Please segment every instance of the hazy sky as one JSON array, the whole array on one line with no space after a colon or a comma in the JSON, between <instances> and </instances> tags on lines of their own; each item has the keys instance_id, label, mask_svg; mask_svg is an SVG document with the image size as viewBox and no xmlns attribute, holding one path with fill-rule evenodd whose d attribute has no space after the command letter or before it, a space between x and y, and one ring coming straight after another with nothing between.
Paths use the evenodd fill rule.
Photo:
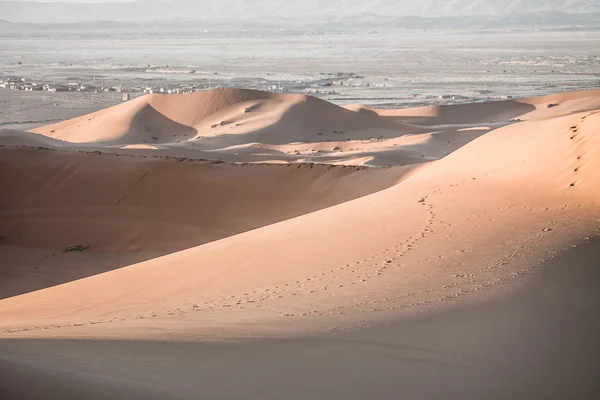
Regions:
<instances>
[{"instance_id":1,"label":"hazy sky","mask_svg":"<svg viewBox=\"0 0 600 400\"><path fill-rule=\"evenodd\" d=\"M29 1L44 2L59 2L78 3L98 3L115 2L119 2L136 1L134 0L11 0L14 1L26 1L31 2Z\"/></svg>"},{"instance_id":2,"label":"hazy sky","mask_svg":"<svg viewBox=\"0 0 600 400\"><path fill-rule=\"evenodd\" d=\"M74 23L92 21L142 21L171 20L185 18L209 19L230 18L253 19L260 18L312 16L318 15L355 16L370 13L391 16L405 16L409 15L428 17L471 15L501 15L551 11L557 11L569 13L583 13L600 12L600 0L295 0L142 0L138 1L116 0L61 0L68 3L51 4L57 0L42 0L38 3L21 0L5 2L0 0L0 19L13 22L36 23ZM111 5L105 7L96 3L111 1Z\"/></svg>"}]
</instances>

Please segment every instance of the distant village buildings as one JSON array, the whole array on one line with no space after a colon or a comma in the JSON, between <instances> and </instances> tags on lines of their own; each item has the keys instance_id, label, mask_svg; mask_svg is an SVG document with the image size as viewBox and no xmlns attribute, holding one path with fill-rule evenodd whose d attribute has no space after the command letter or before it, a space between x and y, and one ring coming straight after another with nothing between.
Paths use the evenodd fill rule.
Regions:
<instances>
[{"instance_id":1,"label":"distant village buildings","mask_svg":"<svg viewBox=\"0 0 600 400\"><path fill-rule=\"evenodd\" d=\"M121 86L99 87L80 82L52 83L39 83L31 81L25 78L14 76L8 77L0 78L0 89L7 89L23 91L36 91L59 92L89 92L93 93L108 92L113 92L120 93L123 91Z\"/></svg>"},{"instance_id":2,"label":"distant village buildings","mask_svg":"<svg viewBox=\"0 0 600 400\"><path fill-rule=\"evenodd\" d=\"M139 94L189 94L208 89L216 89L224 87L231 87L231 79L228 83L211 81L211 78L206 78L201 81L180 83L172 82L159 82L139 84L126 87L121 85L115 86L101 86L96 79L87 81L49 82L38 81L34 82L29 78L17 76L0 77L0 89L8 89L22 91L69 92L81 92L93 94L106 93L119 93L123 96L109 96L113 102L121 101L127 101ZM305 81L299 81L285 85L280 82L275 83L265 80L252 87L256 89L283 92L288 92L294 89L293 85L298 90L308 90L312 87L315 94L335 93L331 88L327 91L321 89L332 85L332 79L324 79L319 82L308 87ZM334 84L341 84L343 80L338 77Z\"/></svg>"},{"instance_id":3,"label":"distant village buildings","mask_svg":"<svg viewBox=\"0 0 600 400\"><path fill-rule=\"evenodd\" d=\"M168 82L146 83L142 85L133 85L128 87L120 86L104 86L98 85L96 80L84 82L73 81L67 82L34 82L29 79L17 76L0 77L0 89L9 89L21 91L72 92L81 92L93 94L106 93L119 93L123 96L111 96L113 102L130 100L138 94L189 94L208 89L215 89L231 86L231 80L228 85L206 79L198 83L188 82L182 83ZM317 95L336 94L336 90L332 90L331 86L344 85L344 80L337 75L335 80L327 78L308 85L302 80L291 84L296 85L298 90ZM266 80L253 88L260 90L266 90L278 92L288 92L293 89L279 82L275 84Z\"/></svg>"}]
</instances>

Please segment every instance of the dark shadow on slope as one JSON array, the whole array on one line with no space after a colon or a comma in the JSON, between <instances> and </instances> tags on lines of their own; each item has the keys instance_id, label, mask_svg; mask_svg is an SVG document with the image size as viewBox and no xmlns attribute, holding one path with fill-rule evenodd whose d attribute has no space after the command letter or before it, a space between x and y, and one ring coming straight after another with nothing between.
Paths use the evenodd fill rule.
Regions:
<instances>
[{"instance_id":1,"label":"dark shadow on slope","mask_svg":"<svg viewBox=\"0 0 600 400\"><path fill-rule=\"evenodd\" d=\"M154 143L158 144L163 143L169 143L188 140L196 136L198 132L192 127L183 125L169 118L158 111L152 106L148 104L138 111L133 119L129 131L117 142L124 143Z\"/></svg>"},{"instance_id":2,"label":"dark shadow on slope","mask_svg":"<svg viewBox=\"0 0 600 400\"><path fill-rule=\"evenodd\" d=\"M160 255L172 253L312 212L361 197L392 186L409 170L403 169L373 169L324 165L236 165L96 153L68 152L33 149L0 149L0 187L5 188L0 193L0 280L0 299L107 271ZM62 254L65 247L79 244L90 246L85 252ZM22 248L24 259L16 254Z\"/></svg>"},{"instance_id":3,"label":"dark shadow on slope","mask_svg":"<svg viewBox=\"0 0 600 400\"><path fill-rule=\"evenodd\" d=\"M66 252L58 248L39 248L2 245L0 241L0 300L43 289L68 282L107 272L164 255L160 253L136 253L122 254L79 252Z\"/></svg>"},{"instance_id":4,"label":"dark shadow on slope","mask_svg":"<svg viewBox=\"0 0 600 400\"><path fill-rule=\"evenodd\" d=\"M359 400L373 398L382 400L411 399L594 399L600 397L600 381L597 374L597 358L600 352L600 243L596 240L560 256L541 268L533 281L508 298L421 317L407 318L397 322L360 331L286 340L268 339L248 341L202 342L169 342L23 339L0 339L0 392L5 399L37 400L79 398L92 400L133 399L332 399Z\"/></svg>"},{"instance_id":5,"label":"dark shadow on slope","mask_svg":"<svg viewBox=\"0 0 600 400\"><path fill-rule=\"evenodd\" d=\"M508 124L515 118L534 110L534 106L513 101L492 102L434 107L439 115L430 117L414 116L387 116L381 117L371 110L351 111L316 98L310 98L305 102L294 104L276 123L258 130L240 134L222 134L212 137L206 137L198 142L202 148L215 150L217 155L219 149L249 143L259 143L271 145L283 145L295 143L321 143L366 140L383 140L395 138L410 134L418 134L450 129L457 132L462 128L490 124L501 125ZM466 143L460 140L447 139L456 144L453 148L443 153L447 154L456 150Z\"/></svg>"},{"instance_id":6,"label":"dark shadow on slope","mask_svg":"<svg viewBox=\"0 0 600 400\"><path fill-rule=\"evenodd\" d=\"M466 125L471 124L505 123L520 117L528 113L536 110L535 106L515 100L505 100L501 101L495 101L475 103L433 106L423 107L433 114L430 116L412 116L408 115L400 116L384 116L382 118L388 121L427 126L446 124Z\"/></svg>"},{"instance_id":7,"label":"dark shadow on slope","mask_svg":"<svg viewBox=\"0 0 600 400\"><path fill-rule=\"evenodd\" d=\"M373 136L387 138L392 138L401 136L407 133L420 133L425 131L419 128L408 128L401 124L385 120L373 112L367 110L358 112L351 111L317 98L307 97L306 101L295 103L285 112L277 122L261 129L241 134L228 134L224 133L214 137L207 137L201 141L203 145L215 149L255 142L273 145L281 145L300 142L340 141L366 139Z\"/></svg>"},{"instance_id":8,"label":"dark shadow on slope","mask_svg":"<svg viewBox=\"0 0 600 400\"><path fill-rule=\"evenodd\" d=\"M368 157L372 159L364 164L366 165L380 167L392 166L417 165L424 163L441 159L468 144L478 138L492 131L493 130L484 128L478 129L474 128L466 130L459 128L453 128L440 132L433 132L429 140L416 144L376 148L372 150L365 148L363 151L354 153L350 156L347 152L342 155L337 152L322 152L315 156L306 156L300 157L308 161L324 163L341 162L345 159Z\"/></svg>"}]
</instances>

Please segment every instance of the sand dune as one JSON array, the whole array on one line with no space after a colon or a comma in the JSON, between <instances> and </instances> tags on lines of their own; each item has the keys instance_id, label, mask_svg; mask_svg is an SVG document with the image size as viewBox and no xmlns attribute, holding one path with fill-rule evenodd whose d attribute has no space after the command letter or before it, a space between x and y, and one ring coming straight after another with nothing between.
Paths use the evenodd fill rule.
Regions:
<instances>
[{"instance_id":1,"label":"sand dune","mask_svg":"<svg viewBox=\"0 0 600 400\"><path fill-rule=\"evenodd\" d=\"M260 162L283 163L307 162L380 166L404 165L435 160L443 157L490 130L512 123L516 120L537 120L560 115L597 109L600 105L597 91L567 93L528 99L445 106L433 106L411 109L389 110L374 110L361 106L339 107L315 98L301 95L280 94L238 89L225 89L200 92L189 95L149 95L85 116L35 129L33 132L88 149L115 152L120 149L154 149L153 154L234 162Z\"/></svg>"},{"instance_id":2,"label":"sand dune","mask_svg":"<svg viewBox=\"0 0 600 400\"><path fill-rule=\"evenodd\" d=\"M364 143L381 143L379 147L384 150L396 150L381 142L411 134L427 133L426 129L386 120L370 110L351 111L312 97L303 95L281 94L239 89L223 89L200 92L188 95L149 95L85 116L35 129L32 132L94 149L99 146L116 148L123 147L155 146L162 154L237 162L276 162L285 163L306 161L328 163L367 156L361 154ZM369 163L378 166L412 164L396 156L394 162L380 163L376 161ZM343 148L350 148L348 152L339 152Z\"/></svg>"},{"instance_id":3,"label":"sand dune","mask_svg":"<svg viewBox=\"0 0 600 400\"><path fill-rule=\"evenodd\" d=\"M319 131L324 135L351 133L364 136L363 131L375 132L400 131L404 126L387 122L373 112L353 112L318 99L303 95L281 94L239 89L217 89L185 95L146 95L129 102L79 118L42 127L33 131L48 136L73 142L99 142L107 144L136 143L171 143L199 139L219 137L222 142L231 144L258 141L265 143L278 144L301 141L313 138Z\"/></svg>"},{"instance_id":4,"label":"sand dune","mask_svg":"<svg viewBox=\"0 0 600 400\"><path fill-rule=\"evenodd\" d=\"M412 258L416 252L405 253L418 243L424 256L429 253L452 258L459 243L466 242L471 249L482 240L492 240L481 234L473 238L473 232L465 231L465 222L473 212L481 211L468 226L494 231L493 240L498 240L503 229L516 230L531 241L527 248L533 249L537 240L550 240L541 233L544 228L559 230L555 223L560 220L565 235L573 235L572 229L584 229L579 219L596 215L600 182L595 173L599 163L592 155L600 143L594 133L598 123L598 114L582 113L542 121L526 122L495 130L387 190L344 204L188 250L94 277L3 301L3 321L10 321L18 315L18 327L30 324L59 325L93 322L94 318L126 320L135 316L168 315L175 310L201 310L227 306L240 308L259 300L267 302L256 312L261 315L271 302L285 308L286 300L294 301L290 314L321 313L343 306L348 299L358 297L356 290L347 291L345 284L359 284L367 297L385 293L384 286L396 294L399 289L390 282L402 282L401 277L417 266L400 269L394 279L381 282L387 260L392 268L404 257ZM134 235L136 244L147 242L149 247L156 246L155 237L139 238L144 230L154 236L164 228L142 225ZM166 231L176 242L188 245L190 217L183 208L187 224L182 232ZM79 315L80 303L72 308L66 303L79 293L87 293L85 315ZM493 255L486 250L465 259L464 263L476 265L482 260L490 260ZM244 195L238 190L218 197L219 208L227 206L225 198ZM182 181L167 190L178 198L177 186L187 191L191 188ZM144 174L138 170L135 176L126 180L128 187ZM570 207L578 207L580 216L572 221ZM296 295L306 296L308 305L300 307ZM226 207L218 219L221 224L230 212ZM504 210L500 221L493 216L498 208ZM512 269L496 271L501 278ZM165 218L172 224L177 218L166 214ZM434 283L438 285L442 275L439 270ZM235 227L243 217L233 216ZM127 221L126 215L118 215L118 221ZM125 200L138 204L142 198ZM110 245L100 243L98 247L110 249ZM427 273L438 271L431 264ZM542 250L531 253L542 258ZM111 292L102 291L101 287L111 287ZM478 198L478 204L472 204L471 198ZM264 200L259 200L257 207L264 206ZM122 189L109 198L113 201ZM112 237L109 231L100 237ZM439 236L439 244L431 238ZM318 254L318 262L310 261ZM214 213L209 204L207 213ZM283 299L273 295L281 292ZM266 260L260 254L270 254ZM169 284L156 287L158 282ZM206 224L206 216L199 218ZM544 153L537 151L543 145Z\"/></svg>"},{"instance_id":5,"label":"sand dune","mask_svg":"<svg viewBox=\"0 0 600 400\"><path fill-rule=\"evenodd\" d=\"M531 98L466 104L434 106L428 106L408 109L390 110L381 110L375 111L381 116L388 119L430 125L462 124L476 124L499 123L517 119L524 120L550 118L571 113L595 110L600 108L600 90L555 94ZM349 106L350 109L357 110L365 108L360 106Z\"/></svg>"},{"instance_id":6,"label":"sand dune","mask_svg":"<svg viewBox=\"0 0 600 400\"><path fill-rule=\"evenodd\" d=\"M551 278L543 291L514 295L550 263L564 269L575 260L585 277L593 266L600 228L600 109L599 92L566 93L542 98L406 110L346 110L311 98L246 91L215 91L188 97L149 96L94 114L36 130L54 138L101 148L100 155L67 146L54 150L14 148L17 142L0 150L2 166L0 204L2 272L14 282L2 288L9 297L19 285L22 294L0 300L0 338L22 338L33 355L50 348L67 355L19 356L11 340L3 342L8 355L3 366L21 383L29 373L49 385L57 377L95 398L112 398L118 391L139 398L186 398L199 393L217 398L242 395L230 387L189 373L189 356L212 360L247 389L247 398L265 398L250 382L266 383L267 377L244 380L242 370L226 366L234 353L210 347L205 341L225 338L288 337L310 334L317 344L339 339L340 351L352 351L351 340L362 342L366 365L375 367L383 358L395 360L381 372L388 377L380 398L396 398L402 389L412 398L440 398L430 384L392 379L394 365L406 373L420 364L420 376L436 377L444 388L460 382L450 397L493 397L510 386L532 398L563 393L540 388L532 374L542 371L534 360L563 339L544 330L564 318L543 307L545 324L518 322L529 315L506 298L513 295L532 305L542 297L549 302L561 278ZM321 155L322 163L402 164L406 167L373 168L326 165L244 165L164 158L160 150L122 148L143 144L146 122L156 123L159 145L179 154L236 154L248 161L266 159L288 163L309 159L280 156L304 149L299 141L319 125L360 135L381 132L382 140L340 144L337 157ZM170 141L169 130L182 125L181 138L220 120L229 122L218 126L204 148ZM368 374L370 382L314 386L314 398L330 398L334 392L356 399L376 377ZM248 344L245 365L282 362L265 354L279 347L272 339L263 347ZM594 291L577 294L589 302L555 307L573 313L600 309L600 298ZM173 374L149 367L152 357L141 350L150 340L158 343L155 355L173 364ZM297 376L292 373L276 386L297 396ZM574 317L572 339L589 338L583 320ZM535 337L548 339L529 360L525 342ZM90 250L75 254L61 253L63 246L76 243L91 244ZM294 358L311 347L294 345L280 354ZM323 152L332 145L325 133L311 145ZM500 302L505 325L493 318L492 299ZM454 334L435 348L436 330ZM478 328L476 321L490 317L497 329ZM86 350L74 350L82 337L95 339ZM359 377L336 364L328 367L344 376ZM379 335L386 341L369 347L364 340ZM75 374L69 364L78 362L89 375ZM120 362L119 348L127 350L133 361ZM511 374L511 359L524 373L520 378ZM225 126L241 123L240 130L224 134ZM72 271L84 262L89 273L78 275ZM594 389L586 374L579 387ZM431 324L416 321L436 312ZM47 268L55 281L34 269ZM503 351L482 351L501 343ZM477 371L479 385L472 385L473 371ZM512 332L509 344L502 332ZM460 312L467 306L479 310Z\"/></svg>"},{"instance_id":7,"label":"sand dune","mask_svg":"<svg viewBox=\"0 0 600 400\"><path fill-rule=\"evenodd\" d=\"M87 152L69 153L27 149L2 149L0 184L13 190L3 192L0 200L2 221L0 232L5 244L11 245L59 248L77 241L91 245L95 251L122 252L154 250L172 252L320 209L378 191L394 184L405 174L403 168L378 171L354 167L315 165L235 165L130 156L107 155Z\"/></svg>"},{"instance_id":8,"label":"sand dune","mask_svg":"<svg viewBox=\"0 0 600 400\"><path fill-rule=\"evenodd\" d=\"M0 196L0 235L4 246L46 250L36 257L53 260L36 272L37 279L19 262L4 267L4 273L11 276L0 283L0 296L26 291L22 288L49 286L85 276L85 272L66 270L62 266L74 257L55 261L65 247L78 244L89 246L89 253L100 253L97 261L105 267L95 265L90 268L90 275L124 264L109 254L129 255L126 260L142 260L192 247L330 206L381 190L397 183L409 170L400 168L377 171L363 168L316 165L234 165L194 161L82 152L75 153L13 148L0 150L0 186L11 188ZM18 259L22 254L13 257L6 249L3 257Z\"/></svg>"},{"instance_id":9,"label":"sand dune","mask_svg":"<svg viewBox=\"0 0 600 400\"><path fill-rule=\"evenodd\" d=\"M71 143L66 142L43 135L30 132L21 131L9 129L0 129L0 146L19 147L23 146L28 147L35 147L42 146L50 148L60 148Z\"/></svg>"},{"instance_id":10,"label":"sand dune","mask_svg":"<svg viewBox=\"0 0 600 400\"><path fill-rule=\"evenodd\" d=\"M423 399L454 398L504 398L563 399L576 394L582 398L595 398L598 391L595 350L589 343L596 343L600 328L596 318L589 318L600 311L597 295L599 277L600 248L597 241L568 252L544 266L544 272L517 294L508 298L420 317L400 320L390 324L362 329L354 332L333 332L290 339L180 341L171 339L162 341L128 340L93 340L77 338L62 340L43 338L1 339L0 384L8 398L30 399L65 398L109 399L126 397L132 399L244 398L249 399L282 398L296 399L317 398L365 399L375 391L380 399L397 399L399 395ZM551 373L553 379L543 379Z\"/></svg>"}]
</instances>

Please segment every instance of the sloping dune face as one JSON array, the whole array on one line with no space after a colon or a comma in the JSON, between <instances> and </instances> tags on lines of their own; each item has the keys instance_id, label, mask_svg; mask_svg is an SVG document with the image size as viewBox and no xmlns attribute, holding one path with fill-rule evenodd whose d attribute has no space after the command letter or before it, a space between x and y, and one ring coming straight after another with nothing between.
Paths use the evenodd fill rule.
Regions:
<instances>
[{"instance_id":1,"label":"sloping dune face","mask_svg":"<svg viewBox=\"0 0 600 400\"><path fill-rule=\"evenodd\" d=\"M600 213L600 159L600 113L593 111L559 114L494 129L441 160L423 168L389 189L334 206L176 253L70 283L0 301L0 323L4 333L54 330L58 335L73 332L101 335L127 334L130 329L138 335L151 335L156 326L167 323L172 332L198 331L198 327L240 320L266 323L319 327L333 322L354 325L368 314L374 319L389 318L402 310L468 298L526 274L553 254L598 233ZM153 172L146 178L137 166L124 187L139 186L140 193L118 190L107 197L111 207L123 207L118 219L127 219L128 204L133 215L140 212L134 204L143 204ZM165 181L162 185L174 193L170 200L184 210L178 217L166 209L155 217L171 220L197 218L187 203L177 203L183 194ZM236 190L236 195L219 199L241 198L223 209L219 219L227 220L236 207L261 207L267 196L246 204L249 196ZM199 219L210 221L211 201ZM204 190L195 188L190 180L183 191ZM182 241L188 233L173 233ZM295 171L294 167L281 167L280 171ZM151 236L139 241L153 243ZM234 225L244 218L236 216ZM133 236L143 235L141 228Z\"/></svg>"},{"instance_id":2,"label":"sloping dune face","mask_svg":"<svg viewBox=\"0 0 600 400\"><path fill-rule=\"evenodd\" d=\"M149 95L88 115L32 130L49 139L59 139L58 144L105 151L122 148L153 150L153 154L236 162L265 162L290 163L305 162L354 165L387 166L416 164L439 159L491 130L523 120L537 120L572 113L597 109L600 105L598 91L567 93L527 99L393 110L375 110L360 106L340 107L310 96L289 94L280 94L240 89L218 89L186 95ZM8 140L0 131L0 144Z\"/></svg>"},{"instance_id":3,"label":"sloping dune face","mask_svg":"<svg viewBox=\"0 0 600 400\"><path fill-rule=\"evenodd\" d=\"M196 133L194 126L217 113L246 102L277 101L277 95L266 92L243 90L217 90L193 93L189 95L146 95L129 102L78 118L39 128L33 131L49 136L77 143L88 142L109 143L172 142L184 138L193 138Z\"/></svg>"},{"instance_id":4,"label":"sloping dune face","mask_svg":"<svg viewBox=\"0 0 600 400\"><path fill-rule=\"evenodd\" d=\"M0 252L4 260L0 296L5 297L102 272L134 262L182 250L341 203L388 187L396 183L406 171L401 169L378 171L357 167L314 165L235 165L177 159L81 152L64 152L35 149L10 149L0 149L0 186L8 188L0 193ZM77 255L64 254L63 249L77 245L88 246L87 254L95 254L95 260L82 261ZM28 267L34 260L47 259L52 262L34 270Z\"/></svg>"},{"instance_id":5,"label":"sloping dune face","mask_svg":"<svg viewBox=\"0 0 600 400\"><path fill-rule=\"evenodd\" d=\"M29 149L15 150L2 150L0 184L8 189L0 194L0 234L5 245L47 247L57 249L79 242L90 245L93 251L118 253L144 251L173 252L310 212L381 190L394 184L403 175L401 170L374 171L365 168L317 165L234 165L81 152L73 153Z\"/></svg>"},{"instance_id":6,"label":"sloping dune face","mask_svg":"<svg viewBox=\"0 0 600 400\"><path fill-rule=\"evenodd\" d=\"M189 140L219 136L225 137L224 141L230 145L258 141L264 143L279 144L305 140L319 131L368 130L378 129L399 130L402 126L386 122L374 113L356 113L315 98L302 95L282 94L240 89L218 89L183 95L147 95L117 106L75 119L39 128L33 131L51 137L76 143L128 144L135 143L176 143ZM226 136L244 134L242 138L226 138Z\"/></svg>"},{"instance_id":7,"label":"sloping dune face","mask_svg":"<svg viewBox=\"0 0 600 400\"><path fill-rule=\"evenodd\" d=\"M85 117L30 132L0 131L0 393L17 398L123 398L157 399L236 398L371 398L374 388L383 399L410 398L567 398L574 393L597 392L592 347L598 341L598 273L600 222L600 92L567 93L531 99L402 110L370 110L360 106L341 108L313 98L246 91L215 91L189 96L148 96ZM386 169L336 164L406 164ZM539 376L548 376L548 367L554 372L552 383L540 385ZM201 160L223 158L237 163Z\"/></svg>"},{"instance_id":8,"label":"sloping dune face","mask_svg":"<svg viewBox=\"0 0 600 400\"><path fill-rule=\"evenodd\" d=\"M428 125L500 123L517 119L521 120L551 118L558 115L595 110L600 108L600 90L592 90L577 92L556 94L530 98L469 104L430 106L407 109L377 110L378 115L390 119ZM359 106L353 106L351 108L357 110Z\"/></svg>"}]
</instances>

